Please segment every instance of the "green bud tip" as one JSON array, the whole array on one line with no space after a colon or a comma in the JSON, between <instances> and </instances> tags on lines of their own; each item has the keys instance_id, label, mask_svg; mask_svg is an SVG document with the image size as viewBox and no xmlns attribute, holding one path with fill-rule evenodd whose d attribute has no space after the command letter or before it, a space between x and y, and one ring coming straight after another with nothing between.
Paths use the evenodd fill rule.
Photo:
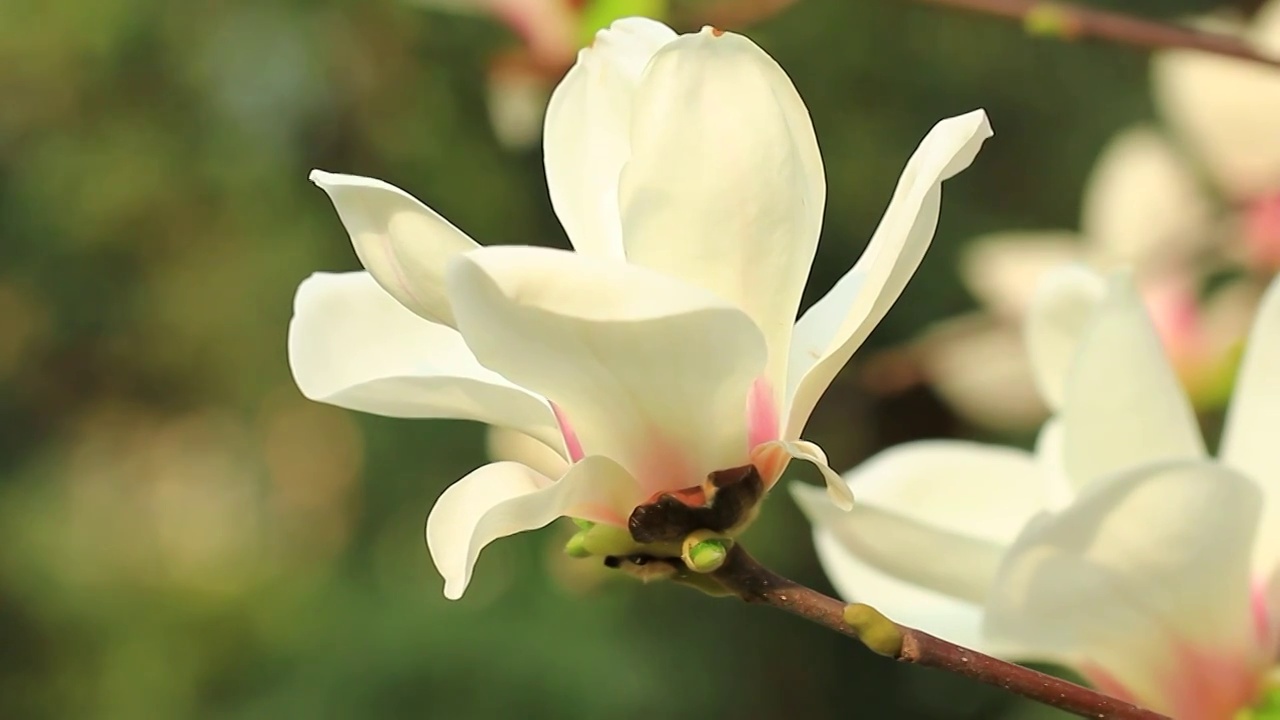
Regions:
<instances>
[{"instance_id":1,"label":"green bud tip","mask_svg":"<svg viewBox=\"0 0 1280 720\"><path fill-rule=\"evenodd\" d=\"M571 557L578 558L584 558L592 556L592 552L588 549L587 531L581 531L572 536L566 544L564 548L565 553Z\"/></svg>"},{"instance_id":2,"label":"green bud tip","mask_svg":"<svg viewBox=\"0 0 1280 720\"><path fill-rule=\"evenodd\" d=\"M695 573L709 573L719 569L725 562L732 541L704 530L692 533L683 541L681 556L686 566Z\"/></svg>"},{"instance_id":3,"label":"green bud tip","mask_svg":"<svg viewBox=\"0 0 1280 720\"><path fill-rule=\"evenodd\" d=\"M1041 36L1069 40L1075 36L1075 24L1071 14L1055 4L1046 2L1034 6L1026 14L1023 21L1024 28L1027 33L1034 36Z\"/></svg>"},{"instance_id":4,"label":"green bud tip","mask_svg":"<svg viewBox=\"0 0 1280 720\"><path fill-rule=\"evenodd\" d=\"M573 523L583 530L589 530L596 526L594 522L588 520L577 518L572 518Z\"/></svg>"},{"instance_id":5,"label":"green bud tip","mask_svg":"<svg viewBox=\"0 0 1280 720\"><path fill-rule=\"evenodd\" d=\"M846 606L843 615L844 622L852 628L863 643L874 652L889 657L895 657L900 654L903 641L902 635L896 624L875 609L865 604L856 603Z\"/></svg>"}]
</instances>

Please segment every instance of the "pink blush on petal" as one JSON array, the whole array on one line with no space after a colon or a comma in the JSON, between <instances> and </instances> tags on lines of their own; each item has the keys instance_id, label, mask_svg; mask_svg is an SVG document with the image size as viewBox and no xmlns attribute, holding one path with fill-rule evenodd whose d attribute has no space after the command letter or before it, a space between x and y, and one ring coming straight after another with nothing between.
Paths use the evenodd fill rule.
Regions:
<instances>
[{"instance_id":1,"label":"pink blush on petal","mask_svg":"<svg viewBox=\"0 0 1280 720\"><path fill-rule=\"evenodd\" d=\"M1162 712L1180 720L1230 720L1239 710L1253 706L1264 684L1266 666L1253 659L1213 650L1204 650L1180 644L1172 650L1171 665L1159 683L1161 690L1159 697L1140 697L1105 669L1095 664L1086 664L1079 669L1089 683L1105 694L1130 703Z\"/></svg>"},{"instance_id":2,"label":"pink blush on petal","mask_svg":"<svg viewBox=\"0 0 1280 720\"><path fill-rule=\"evenodd\" d=\"M1261 270L1272 271L1280 266L1280 192L1258 198L1250 203L1245 210L1244 231L1245 248L1250 263Z\"/></svg>"},{"instance_id":3,"label":"pink blush on petal","mask_svg":"<svg viewBox=\"0 0 1280 720\"><path fill-rule=\"evenodd\" d=\"M1259 582L1254 585L1251 596L1251 605L1256 635L1261 646L1269 653L1275 653L1277 649L1277 644L1280 640L1280 628L1275 624L1280 618L1272 618L1272 610L1269 606L1268 589L1265 583Z\"/></svg>"},{"instance_id":4,"label":"pink blush on petal","mask_svg":"<svg viewBox=\"0 0 1280 720\"><path fill-rule=\"evenodd\" d=\"M571 462L577 462L585 456L582 448L581 443L567 417L558 405L551 403L551 408L560 430Z\"/></svg>"},{"instance_id":5,"label":"pink blush on petal","mask_svg":"<svg viewBox=\"0 0 1280 720\"><path fill-rule=\"evenodd\" d=\"M656 431L651 431L638 467L635 473L637 480L646 493L651 494L676 491L695 486L700 485L704 477L698 473L690 459L682 450L678 444L672 442Z\"/></svg>"},{"instance_id":6,"label":"pink blush on petal","mask_svg":"<svg viewBox=\"0 0 1280 720\"><path fill-rule=\"evenodd\" d=\"M770 383L763 378L757 378L753 384L749 393L747 404L748 436L748 451L764 443L779 439L779 414L773 390Z\"/></svg>"}]
</instances>

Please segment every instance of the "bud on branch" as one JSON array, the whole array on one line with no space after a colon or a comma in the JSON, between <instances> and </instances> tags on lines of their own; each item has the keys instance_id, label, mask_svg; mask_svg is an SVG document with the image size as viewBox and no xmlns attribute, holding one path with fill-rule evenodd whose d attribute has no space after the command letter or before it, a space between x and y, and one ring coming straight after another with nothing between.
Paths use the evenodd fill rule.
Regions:
<instances>
[{"instance_id":1,"label":"bud on branch","mask_svg":"<svg viewBox=\"0 0 1280 720\"><path fill-rule=\"evenodd\" d=\"M923 3L1003 17L1022 23L1029 33L1071 41L1094 39L1147 50L1189 49L1251 61L1280 68L1280 59L1261 54L1240 39L1226 35L1201 31L1186 27L1073 4L1038 0L916 0Z\"/></svg>"}]
</instances>

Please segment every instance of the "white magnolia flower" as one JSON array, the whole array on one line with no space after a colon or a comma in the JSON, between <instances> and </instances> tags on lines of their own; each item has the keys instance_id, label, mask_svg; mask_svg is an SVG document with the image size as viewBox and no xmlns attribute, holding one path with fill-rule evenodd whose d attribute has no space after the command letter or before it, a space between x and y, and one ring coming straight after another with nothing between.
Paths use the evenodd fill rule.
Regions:
<instances>
[{"instance_id":1,"label":"white magnolia flower","mask_svg":"<svg viewBox=\"0 0 1280 720\"><path fill-rule=\"evenodd\" d=\"M1056 415L1043 429L1035 453L962 441L921 441L887 450L846 475L860 502L847 514L800 486L792 490L814 525L818 553L834 585L844 597L874 604L894 619L951 640L1018 660L1052 661L1072 667L1109 692L1185 720L1228 720L1256 700L1276 657L1280 626L1280 417L1280 280L1273 282L1258 312L1217 459L1208 456L1196 420L1131 281L1121 274L1108 282L1076 265L1051 273L1037 295L1027 329L1030 354L1039 385Z\"/></svg>"},{"instance_id":2,"label":"white magnolia flower","mask_svg":"<svg viewBox=\"0 0 1280 720\"><path fill-rule=\"evenodd\" d=\"M908 162L883 219L858 264L796 323L796 311L816 247L826 198L823 168L808 112L782 68L747 38L711 28L681 36L654 20L626 19L601 32L554 92L545 127L545 165L551 200L576 252L527 247L482 247L407 193L378 180L315 171L311 178L329 194L368 273L315 274L299 287L288 344L296 384L311 399L386 416L470 418L535 437L571 465L556 477L519 463L498 462L479 468L446 490L430 513L426 539L452 599L463 594L479 550L496 538L546 525L562 515L625 527L632 509L660 494L698 488L711 472L754 464L769 487L792 456L814 462L824 471L840 505L849 505L848 490L817 447L799 437L821 393L895 300L922 258L937 224L941 182L968 166L991 130L980 110L935 125Z\"/></svg>"}]
</instances>

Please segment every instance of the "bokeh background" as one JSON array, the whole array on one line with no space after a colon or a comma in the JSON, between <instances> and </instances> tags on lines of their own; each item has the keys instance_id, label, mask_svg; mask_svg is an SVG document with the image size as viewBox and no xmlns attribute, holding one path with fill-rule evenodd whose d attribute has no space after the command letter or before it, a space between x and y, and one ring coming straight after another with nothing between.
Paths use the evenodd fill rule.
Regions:
<instances>
[{"instance_id":1,"label":"bokeh background","mask_svg":"<svg viewBox=\"0 0 1280 720\"><path fill-rule=\"evenodd\" d=\"M0 718L52 718L1049 718L1057 715L957 678L887 662L846 640L786 616L674 587L641 586L559 552L569 530L558 525L489 547L464 601L446 602L422 541L423 520L437 494L484 459L484 428L462 422L382 420L307 402L290 381L284 342L294 288L310 272L359 266L328 199L305 180L311 167L380 177L412 191L483 243L567 244L547 201L539 150L504 147L487 119L486 80L492 59L516 42L506 27L484 16L451 14L395 0L172 3L159 0L5 1L0 4L0 650ZM984 106L997 132L972 168L946 186L941 226L921 270L859 357L910 339L931 323L973 306L954 270L966 239L1002 228L1076 226L1082 182L1104 141L1132 121L1153 118L1145 56L1128 49L1031 38L1014 25L894 0L799 0L788 9L752 23L747 32L786 68L810 107L830 177L826 223L806 302L817 299L859 256L916 141L940 118ZM856 357L810 422L810 435L844 468L888 445L924 436L993 437L957 419L925 387L890 395L868 391ZM760 558L801 581L828 590L798 511L778 493L746 540ZM1206 0L1113 0L1099 5L1160 17L1211 9Z\"/></svg>"}]
</instances>

